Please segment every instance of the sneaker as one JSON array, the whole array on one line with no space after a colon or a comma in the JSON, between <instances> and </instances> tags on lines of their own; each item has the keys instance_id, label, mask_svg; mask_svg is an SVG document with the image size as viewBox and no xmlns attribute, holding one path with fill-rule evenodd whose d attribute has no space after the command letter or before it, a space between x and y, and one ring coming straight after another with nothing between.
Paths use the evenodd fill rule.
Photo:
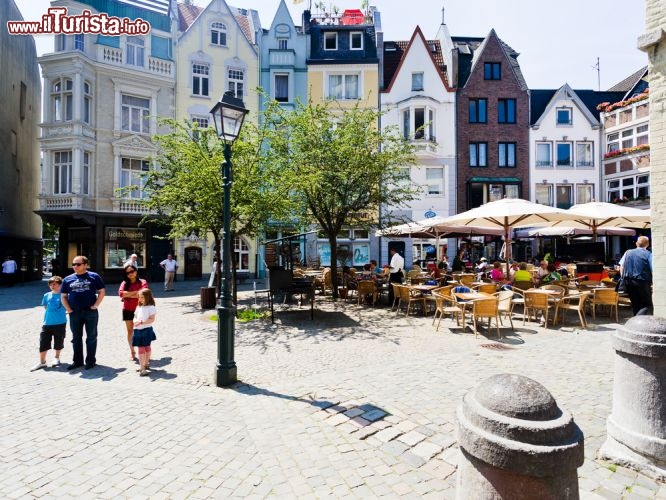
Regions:
<instances>
[{"instance_id":1,"label":"sneaker","mask_svg":"<svg viewBox=\"0 0 666 500\"><path fill-rule=\"evenodd\" d=\"M53 368L57 367L61 365L61 362L59 358L54 358L50 366Z\"/></svg>"},{"instance_id":2,"label":"sneaker","mask_svg":"<svg viewBox=\"0 0 666 500\"><path fill-rule=\"evenodd\" d=\"M48 365L45 363L41 363L41 362L37 364L30 369L31 372L41 369L45 368Z\"/></svg>"},{"instance_id":3,"label":"sneaker","mask_svg":"<svg viewBox=\"0 0 666 500\"><path fill-rule=\"evenodd\" d=\"M149 374L147 370L141 370L139 373L139 375L143 377L144 376L148 376Z\"/></svg>"}]
</instances>

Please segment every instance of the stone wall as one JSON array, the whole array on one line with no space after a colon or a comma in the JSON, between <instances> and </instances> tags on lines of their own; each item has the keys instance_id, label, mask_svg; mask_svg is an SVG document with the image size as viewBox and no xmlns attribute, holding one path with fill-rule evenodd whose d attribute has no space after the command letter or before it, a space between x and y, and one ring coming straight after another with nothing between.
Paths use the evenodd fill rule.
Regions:
<instances>
[{"instance_id":1,"label":"stone wall","mask_svg":"<svg viewBox=\"0 0 666 500\"><path fill-rule=\"evenodd\" d=\"M666 202L666 142L666 116L664 112L666 107L666 3L662 0L646 0L646 32L638 39L638 47L648 54L649 61L648 72L650 84L650 132L651 178L652 241L654 276L654 312L656 316L666 317Z\"/></svg>"}]
</instances>

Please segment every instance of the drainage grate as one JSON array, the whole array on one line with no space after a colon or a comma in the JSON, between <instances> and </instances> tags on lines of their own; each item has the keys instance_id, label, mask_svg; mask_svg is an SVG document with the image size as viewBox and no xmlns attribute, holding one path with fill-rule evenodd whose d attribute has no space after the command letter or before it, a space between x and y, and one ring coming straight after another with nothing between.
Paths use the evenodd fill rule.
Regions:
<instances>
[{"instance_id":1,"label":"drainage grate","mask_svg":"<svg viewBox=\"0 0 666 500\"><path fill-rule=\"evenodd\" d=\"M513 347L503 344L494 343L492 344L480 344L480 347L492 350L509 350L513 349Z\"/></svg>"}]
</instances>

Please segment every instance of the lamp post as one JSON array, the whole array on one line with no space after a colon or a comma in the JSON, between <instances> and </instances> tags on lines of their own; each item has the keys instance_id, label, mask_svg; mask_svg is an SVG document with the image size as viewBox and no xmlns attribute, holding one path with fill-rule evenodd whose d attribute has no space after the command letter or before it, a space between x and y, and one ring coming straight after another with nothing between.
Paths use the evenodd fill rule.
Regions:
<instances>
[{"instance_id":1,"label":"lamp post","mask_svg":"<svg viewBox=\"0 0 666 500\"><path fill-rule=\"evenodd\" d=\"M247 112L241 99L236 98L232 92L227 91L211 111L218 137L224 141L224 161L221 167L221 171L223 186L223 221L222 244L222 287L220 303L217 309L218 323L218 348L215 374L216 386L221 387L227 386L237 381L237 369L234 359L235 309L232 299L231 286L232 273L231 268L231 233L230 228L231 210L230 201L232 180L231 169L231 146L239 135Z\"/></svg>"}]
</instances>

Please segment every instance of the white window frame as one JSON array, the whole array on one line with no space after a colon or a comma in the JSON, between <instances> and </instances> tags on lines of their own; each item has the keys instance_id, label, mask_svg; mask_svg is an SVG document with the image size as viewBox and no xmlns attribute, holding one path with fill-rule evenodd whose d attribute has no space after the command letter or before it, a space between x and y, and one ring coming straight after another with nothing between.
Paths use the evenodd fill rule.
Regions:
<instances>
[{"instance_id":1,"label":"white window frame","mask_svg":"<svg viewBox=\"0 0 666 500\"><path fill-rule=\"evenodd\" d=\"M192 96L209 97L210 89L210 64L199 62L192 62L191 68Z\"/></svg>"},{"instance_id":2,"label":"white window frame","mask_svg":"<svg viewBox=\"0 0 666 500\"><path fill-rule=\"evenodd\" d=\"M59 34L55 35L55 50L56 52L65 51L66 49L67 43L67 39L66 35L62 34Z\"/></svg>"},{"instance_id":3,"label":"white window frame","mask_svg":"<svg viewBox=\"0 0 666 500\"><path fill-rule=\"evenodd\" d=\"M129 199L143 199L147 196L144 191L145 181L145 172L150 171L150 164L149 160L137 158L122 156L120 160L120 176L119 185L121 189L127 189L123 196ZM130 186L138 186L138 189L128 189Z\"/></svg>"},{"instance_id":4,"label":"white window frame","mask_svg":"<svg viewBox=\"0 0 666 500\"><path fill-rule=\"evenodd\" d=\"M53 151L53 194L73 194L72 184L73 186L73 154L72 150Z\"/></svg>"},{"instance_id":5,"label":"white window frame","mask_svg":"<svg viewBox=\"0 0 666 500\"><path fill-rule=\"evenodd\" d=\"M353 31L349 33L349 46L351 51L359 50L363 50L363 32L359 31Z\"/></svg>"},{"instance_id":6,"label":"white window frame","mask_svg":"<svg viewBox=\"0 0 666 500\"><path fill-rule=\"evenodd\" d=\"M210 44L215 46L226 47L227 45L227 35L226 26L223 22L211 22L210 29Z\"/></svg>"},{"instance_id":7,"label":"white window frame","mask_svg":"<svg viewBox=\"0 0 666 500\"><path fill-rule=\"evenodd\" d=\"M608 153L620 150L620 136L619 132L614 132L606 135L606 152Z\"/></svg>"},{"instance_id":8,"label":"white window frame","mask_svg":"<svg viewBox=\"0 0 666 500\"><path fill-rule=\"evenodd\" d=\"M619 199L645 198L650 196L650 175L646 172L642 172L634 175L610 179L606 181L607 202L613 202L616 198Z\"/></svg>"},{"instance_id":9,"label":"white window frame","mask_svg":"<svg viewBox=\"0 0 666 500\"><path fill-rule=\"evenodd\" d=\"M573 167L574 163L573 162L573 150L572 143L568 141L561 141L556 143L555 151L556 155L555 163L558 168L562 167L567 168ZM559 154L559 146L568 146L569 150L569 154L568 163L561 163L565 160L561 160Z\"/></svg>"},{"instance_id":10,"label":"white window frame","mask_svg":"<svg viewBox=\"0 0 666 500\"><path fill-rule=\"evenodd\" d=\"M570 184L557 184L555 190L555 206L558 208L569 209L573 204L573 186ZM566 195L568 190L568 202L564 203L560 203L560 194ZM566 204L568 206L563 206Z\"/></svg>"},{"instance_id":11,"label":"white window frame","mask_svg":"<svg viewBox=\"0 0 666 500\"><path fill-rule=\"evenodd\" d=\"M576 204L588 203L594 201L594 185L587 183L580 183L575 185L576 195Z\"/></svg>"},{"instance_id":12,"label":"white window frame","mask_svg":"<svg viewBox=\"0 0 666 500\"><path fill-rule=\"evenodd\" d=\"M556 126L571 126L573 123L573 112L572 108L568 107L557 107L556 110ZM560 121L560 113L567 113L567 120L563 121Z\"/></svg>"},{"instance_id":13,"label":"white window frame","mask_svg":"<svg viewBox=\"0 0 666 500\"><path fill-rule=\"evenodd\" d=\"M411 76L412 76L411 90L414 91L423 91L424 89L424 72L413 72Z\"/></svg>"},{"instance_id":14,"label":"white window frame","mask_svg":"<svg viewBox=\"0 0 666 500\"><path fill-rule=\"evenodd\" d=\"M85 49L85 39L83 34L75 34L74 37L74 50L84 51Z\"/></svg>"},{"instance_id":15,"label":"white window frame","mask_svg":"<svg viewBox=\"0 0 666 500\"><path fill-rule=\"evenodd\" d=\"M553 168L552 151L552 143L548 142L537 142L535 150L536 157L535 158L535 164L536 168ZM547 159L544 159L542 154L544 151L547 152Z\"/></svg>"},{"instance_id":16,"label":"white window frame","mask_svg":"<svg viewBox=\"0 0 666 500\"><path fill-rule=\"evenodd\" d=\"M244 95L244 83L245 71L240 68L228 68L227 73L227 89L233 93L236 98L243 99Z\"/></svg>"},{"instance_id":17,"label":"white window frame","mask_svg":"<svg viewBox=\"0 0 666 500\"><path fill-rule=\"evenodd\" d=\"M554 200L553 186L554 185L550 184L539 183L535 185L535 202L541 204L549 206L553 206ZM547 203L543 203L544 194L547 199Z\"/></svg>"},{"instance_id":18,"label":"white window frame","mask_svg":"<svg viewBox=\"0 0 666 500\"><path fill-rule=\"evenodd\" d=\"M328 87L326 95L328 99L345 100L356 100L360 99L361 78L359 73L343 74L338 73L334 74L329 74L327 80ZM352 92L348 92L350 85L354 85L353 81L355 78L355 94ZM334 79L339 79L339 81L334 83Z\"/></svg>"},{"instance_id":19,"label":"white window frame","mask_svg":"<svg viewBox=\"0 0 666 500\"><path fill-rule=\"evenodd\" d=\"M52 121L57 122L68 122L73 120L73 81L69 78L60 78L52 81L51 101L52 103Z\"/></svg>"},{"instance_id":20,"label":"white window frame","mask_svg":"<svg viewBox=\"0 0 666 500\"><path fill-rule=\"evenodd\" d=\"M437 196L439 197L445 195L444 186L444 167L426 167L426 192L428 196Z\"/></svg>"},{"instance_id":21,"label":"white window frame","mask_svg":"<svg viewBox=\"0 0 666 500\"><path fill-rule=\"evenodd\" d=\"M82 121L88 125L92 124L92 87L89 81L84 81L83 86L83 98Z\"/></svg>"},{"instance_id":22,"label":"white window frame","mask_svg":"<svg viewBox=\"0 0 666 500\"><path fill-rule=\"evenodd\" d=\"M280 37L282 38L277 38L277 46L278 50L288 50L288 38Z\"/></svg>"},{"instance_id":23,"label":"white window frame","mask_svg":"<svg viewBox=\"0 0 666 500\"><path fill-rule=\"evenodd\" d=\"M575 162L577 167L588 168L594 167L593 143L588 141L580 141L576 143L576 153Z\"/></svg>"},{"instance_id":24,"label":"white window frame","mask_svg":"<svg viewBox=\"0 0 666 500\"><path fill-rule=\"evenodd\" d=\"M336 50L338 50L338 33L336 32L332 32L328 31L330 32L325 32L323 33L324 37L324 41L323 48L325 51L327 50L331 51ZM328 47L328 42L332 40L334 43L334 47Z\"/></svg>"},{"instance_id":25,"label":"white window frame","mask_svg":"<svg viewBox=\"0 0 666 500\"><path fill-rule=\"evenodd\" d=\"M136 36L126 36L126 42L125 61L129 66L144 67L145 65L145 51L146 47L145 41L143 38Z\"/></svg>"},{"instance_id":26,"label":"white window frame","mask_svg":"<svg viewBox=\"0 0 666 500\"><path fill-rule=\"evenodd\" d=\"M435 141L435 130L434 126L435 120L435 109L422 105L416 105L411 107L403 109L401 113L402 119L402 129L403 137L408 140L418 140ZM422 115L422 120L417 120L418 114ZM422 129L417 132L418 127Z\"/></svg>"},{"instance_id":27,"label":"white window frame","mask_svg":"<svg viewBox=\"0 0 666 500\"><path fill-rule=\"evenodd\" d=\"M235 254L236 264L236 271L249 271L251 258L250 251L250 246L246 240L241 236L235 236L233 243L233 253ZM247 266L243 266L243 256L246 256Z\"/></svg>"},{"instance_id":28,"label":"white window frame","mask_svg":"<svg viewBox=\"0 0 666 500\"><path fill-rule=\"evenodd\" d=\"M125 93L121 93L121 130L129 132L148 134L150 133L150 108L151 102L150 98ZM140 106L139 100L147 102L147 106ZM138 127L134 126L138 123ZM134 101L129 102L130 99Z\"/></svg>"},{"instance_id":29,"label":"white window frame","mask_svg":"<svg viewBox=\"0 0 666 500\"><path fill-rule=\"evenodd\" d=\"M90 195L90 180L91 178L90 173L91 157L91 153L87 151L83 151L82 157L81 176L81 195Z\"/></svg>"}]
</instances>

